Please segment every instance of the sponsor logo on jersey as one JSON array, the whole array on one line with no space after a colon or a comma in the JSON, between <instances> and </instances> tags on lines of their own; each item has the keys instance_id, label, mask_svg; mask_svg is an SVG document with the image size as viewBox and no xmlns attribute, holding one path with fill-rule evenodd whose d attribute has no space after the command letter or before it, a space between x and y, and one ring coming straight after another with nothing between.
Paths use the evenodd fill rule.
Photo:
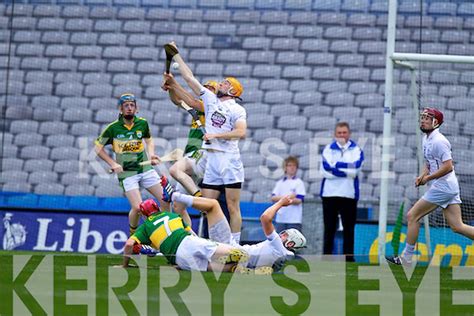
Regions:
<instances>
[{"instance_id":1,"label":"sponsor logo on jersey","mask_svg":"<svg viewBox=\"0 0 474 316\"><path fill-rule=\"evenodd\" d=\"M225 123L226 121L226 117L220 113L216 111L211 116L211 121L213 126L221 128Z\"/></svg>"},{"instance_id":2,"label":"sponsor logo on jersey","mask_svg":"<svg viewBox=\"0 0 474 316\"><path fill-rule=\"evenodd\" d=\"M117 153L135 153L142 152L143 150L143 144L141 140L132 140L130 141L114 142L114 151Z\"/></svg>"},{"instance_id":3,"label":"sponsor logo on jersey","mask_svg":"<svg viewBox=\"0 0 474 316\"><path fill-rule=\"evenodd\" d=\"M135 142L128 142L123 145L122 150L122 151L127 152L136 152L140 151L141 147L141 142L137 141L133 141Z\"/></svg>"}]
</instances>

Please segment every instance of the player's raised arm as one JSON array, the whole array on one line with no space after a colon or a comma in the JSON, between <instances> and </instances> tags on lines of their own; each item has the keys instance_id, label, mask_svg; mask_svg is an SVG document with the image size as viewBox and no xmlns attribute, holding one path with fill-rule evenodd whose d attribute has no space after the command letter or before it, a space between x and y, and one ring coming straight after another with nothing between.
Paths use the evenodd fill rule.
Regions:
<instances>
[{"instance_id":1,"label":"player's raised arm","mask_svg":"<svg viewBox=\"0 0 474 316\"><path fill-rule=\"evenodd\" d=\"M164 77L164 81L163 79L164 84L163 88L169 92L170 100L176 105L180 106L182 101L183 101L190 106L195 109L203 112L204 110L203 104L190 93L178 82L177 82L172 74L166 74L165 72Z\"/></svg>"},{"instance_id":2,"label":"player's raised arm","mask_svg":"<svg viewBox=\"0 0 474 316\"><path fill-rule=\"evenodd\" d=\"M273 224L272 222L276 214L282 207L287 206L293 203L293 201L290 197L289 195L283 197L277 202L265 210L261 216L260 217L262 228L266 236L270 235L275 229Z\"/></svg>"},{"instance_id":3,"label":"player's raised arm","mask_svg":"<svg viewBox=\"0 0 474 316\"><path fill-rule=\"evenodd\" d=\"M175 56L174 54L174 59L179 65L179 70L183 78L194 93L198 96L199 96L201 92L202 86L199 81L195 78L191 70L188 66L184 61L182 57L179 53L179 50L178 52ZM168 43L173 46L177 49L175 42Z\"/></svg>"}]
</instances>

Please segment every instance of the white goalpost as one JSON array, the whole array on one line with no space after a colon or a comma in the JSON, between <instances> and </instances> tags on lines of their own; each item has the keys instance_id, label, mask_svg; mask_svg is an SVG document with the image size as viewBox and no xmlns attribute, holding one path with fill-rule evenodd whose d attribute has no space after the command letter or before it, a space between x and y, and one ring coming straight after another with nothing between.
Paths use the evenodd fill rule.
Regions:
<instances>
[{"instance_id":1,"label":"white goalpost","mask_svg":"<svg viewBox=\"0 0 474 316\"><path fill-rule=\"evenodd\" d=\"M388 213L389 209L390 178L391 172L390 164L391 160L392 133L392 129L394 106L394 88L395 82L394 78L395 66L410 72L410 82L408 91L410 91L414 114L413 118L418 124L418 115L419 107L426 106L420 100L420 92L417 85L417 76L421 76L425 65L428 69L428 76L430 76L434 68L439 67L441 63L454 65L461 64L472 65L472 73L468 74L474 76L474 57L461 55L432 54L414 53L404 53L395 51L397 11L398 0L389 0L387 39L387 50L385 70L385 91L382 152L381 171L381 184L379 206L378 254L379 260L383 260L385 254ZM430 234L431 230L429 217L425 216L423 220L424 222L425 242L427 247L428 255L431 256L431 238ZM418 128L416 130L416 153L419 168L423 165L423 154L421 146L421 134ZM454 160L456 163L456 152L453 152ZM428 106L437 107L435 103ZM438 68L439 72L445 68ZM470 219L474 218L469 213ZM445 66L449 69L452 66ZM470 213L474 213L470 208Z\"/></svg>"}]
</instances>

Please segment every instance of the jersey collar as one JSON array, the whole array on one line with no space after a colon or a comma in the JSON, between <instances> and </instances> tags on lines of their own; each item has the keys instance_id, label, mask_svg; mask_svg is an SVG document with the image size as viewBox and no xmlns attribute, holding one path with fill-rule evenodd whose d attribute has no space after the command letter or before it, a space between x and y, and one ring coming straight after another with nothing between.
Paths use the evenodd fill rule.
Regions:
<instances>
[{"instance_id":1,"label":"jersey collar","mask_svg":"<svg viewBox=\"0 0 474 316\"><path fill-rule=\"evenodd\" d=\"M428 140L431 140L436 135L440 133L439 130L439 128L437 128L433 130L427 137Z\"/></svg>"},{"instance_id":2,"label":"jersey collar","mask_svg":"<svg viewBox=\"0 0 474 316\"><path fill-rule=\"evenodd\" d=\"M120 114L119 117L118 121L122 123L123 126L129 130L131 130L135 124L138 120L138 117L136 116L134 116L133 121L131 126L126 125L122 114Z\"/></svg>"},{"instance_id":3,"label":"jersey collar","mask_svg":"<svg viewBox=\"0 0 474 316\"><path fill-rule=\"evenodd\" d=\"M342 149L337 142L338 141L333 141L333 143L331 143L330 148L334 150L340 150ZM350 140L348 142L349 145L347 147L343 146L347 149L356 147L356 143L354 141Z\"/></svg>"}]
</instances>

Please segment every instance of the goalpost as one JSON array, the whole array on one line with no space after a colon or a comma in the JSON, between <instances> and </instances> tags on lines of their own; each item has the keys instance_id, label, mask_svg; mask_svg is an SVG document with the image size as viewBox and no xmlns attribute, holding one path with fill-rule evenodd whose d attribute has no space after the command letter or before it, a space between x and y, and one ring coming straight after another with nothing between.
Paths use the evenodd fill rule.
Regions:
<instances>
[{"instance_id":1,"label":"goalpost","mask_svg":"<svg viewBox=\"0 0 474 316\"><path fill-rule=\"evenodd\" d=\"M462 149L464 143L469 147L469 135L474 134L462 121L463 112L469 115L468 89L474 82L474 57L461 55L431 54L417 53L403 53L395 51L397 10L397 0L389 0L385 86L384 116L381 171L381 186L379 206L379 219L378 248L379 260L383 260L386 248L387 221L389 220L389 208L390 190L391 160L392 139L397 135L396 129L392 135L392 128L394 120L394 114L402 113L409 114L411 109L413 115L409 118L400 116L413 121L408 124L397 121L400 125L414 127L411 138L416 137L416 141L410 141L411 148L415 151L419 169L423 164L423 154L421 146L421 133L418 128L418 116L420 108L427 107L433 107L440 108L445 114L445 122L440 130L451 141L456 173L460 181L463 215L463 219L472 225L474 221L474 205L471 196L473 192L474 166ZM441 242L447 244L453 242L448 235L449 228L446 223L441 212L438 210L423 218L425 242L429 256L441 238L445 238ZM406 99L411 100L411 106L403 108L394 103L395 99L403 99L402 95L397 95L395 85L407 86L407 91L410 95ZM407 188L405 195L410 195L411 206L424 192L414 192ZM401 72L408 75L398 79L394 79L395 71ZM440 235L438 230L435 238L429 235L433 229L444 229ZM423 5L420 1L420 20L423 19ZM443 89L443 96L437 93ZM401 181L399 174L396 181ZM460 134L461 129L465 135ZM474 98L474 93L469 97ZM421 34L421 22L419 31ZM462 98L463 92L466 97ZM405 83L400 84L404 79Z\"/></svg>"}]
</instances>

